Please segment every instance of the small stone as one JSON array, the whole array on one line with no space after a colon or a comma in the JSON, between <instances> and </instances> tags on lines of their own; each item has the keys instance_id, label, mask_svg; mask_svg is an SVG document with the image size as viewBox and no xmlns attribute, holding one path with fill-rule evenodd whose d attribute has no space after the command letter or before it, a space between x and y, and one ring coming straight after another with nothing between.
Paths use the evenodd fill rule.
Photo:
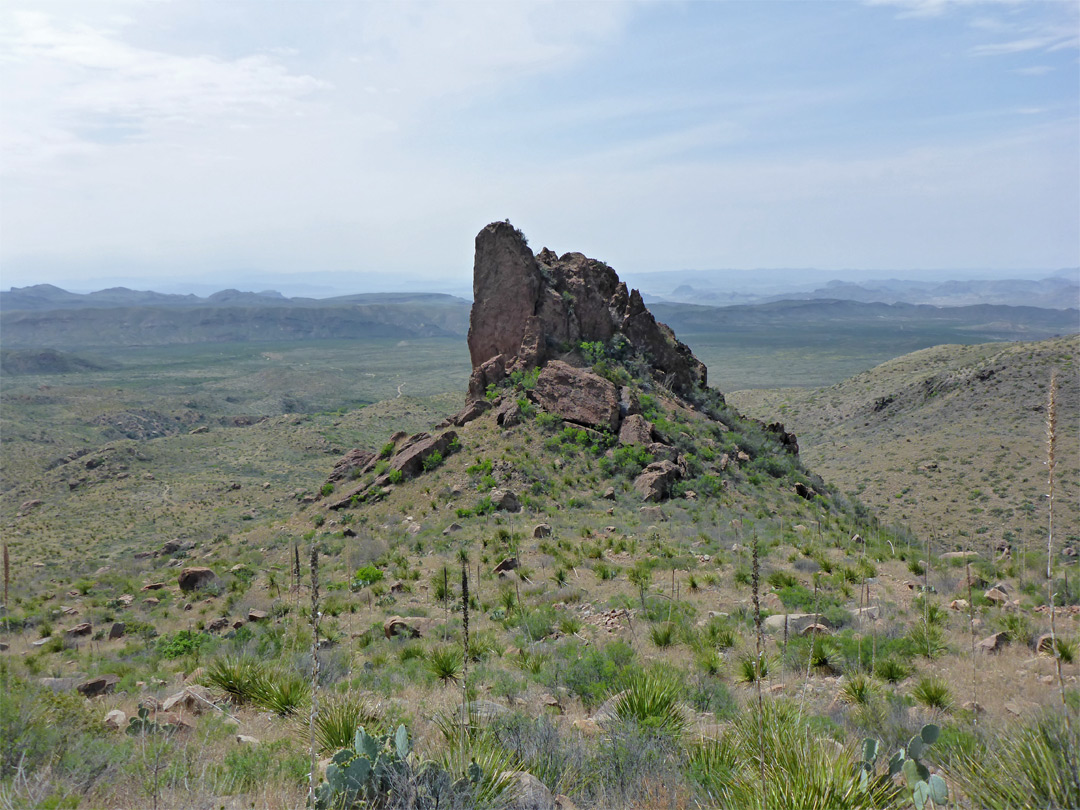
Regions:
<instances>
[{"instance_id":1,"label":"small stone","mask_svg":"<svg viewBox=\"0 0 1080 810\"><path fill-rule=\"evenodd\" d=\"M238 744L251 745L258 745L260 741L256 738L248 735L238 734L236 740Z\"/></svg>"},{"instance_id":2,"label":"small stone","mask_svg":"<svg viewBox=\"0 0 1080 810\"><path fill-rule=\"evenodd\" d=\"M127 722L127 716L122 710L114 709L107 713L103 721L104 726L112 730L118 730L125 727Z\"/></svg>"}]
</instances>

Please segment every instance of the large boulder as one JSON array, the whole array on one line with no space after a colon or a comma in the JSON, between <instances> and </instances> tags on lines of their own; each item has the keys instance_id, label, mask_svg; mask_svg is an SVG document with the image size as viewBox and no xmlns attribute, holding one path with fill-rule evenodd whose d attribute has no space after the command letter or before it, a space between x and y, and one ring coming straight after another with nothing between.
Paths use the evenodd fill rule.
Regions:
<instances>
[{"instance_id":1,"label":"large boulder","mask_svg":"<svg viewBox=\"0 0 1080 810\"><path fill-rule=\"evenodd\" d=\"M211 569L203 567L190 567L182 570L178 579L178 583L181 591L188 592L202 589L207 587L215 582L217 578L215 573Z\"/></svg>"},{"instance_id":2,"label":"large boulder","mask_svg":"<svg viewBox=\"0 0 1080 810\"><path fill-rule=\"evenodd\" d=\"M561 417L567 421L588 427L615 431L619 423L619 400L617 388L614 384L590 371L571 366L561 361L551 361L540 371L535 387L530 393L531 397L543 410Z\"/></svg>"},{"instance_id":3,"label":"large boulder","mask_svg":"<svg viewBox=\"0 0 1080 810\"><path fill-rule=\"evenodd\" d=\"M510 799L506 806L510 810L559 810L554 796L544 783L531 773L524 771L515 771L504 774L509 783Z\"/></svg>"},{"instance_id":4,"label":"large boulder","mask_svg":"<svg viewBox=\"0 0 1080 810\"><path fill-rule=\"evenodd\" d=\"M85 697L89 698L111 693L120 679L116 674L107 674L88 679L81 683L76 687L77 691Z\"/></svg>"},{"instance_id":5,"label":"large boulder","mask_svg":"<svg viewBox=\"0 0 1080 810\"><path fill-rule=\"evenodd\" d=\"M425 433L418 434L410 439L403 448L394 455L390 462L390 468L394 470L400 470L406 478L414 477L423 471L423 465L425 460L436 452L444 457L449 454L449 449L457 438L457 434L453 431L447 431L436 436L431 436Z\"/></svg>"},{"instance_id":6,"label":"large boulder","mask_svg":"<svg viewBox=\"0 0 1080 810\"><path fill-rule=\"evenodd\" d=\"M786 625L788 635L801 635L807 632L818 632L817 627L828 629L828 624L820 614L808 613L793 613L789 614L779 614L766 617L763 622L763 627L766 632L775 633L783 633Z\"/></svg>"},{"instance_id":7,"label":"large boulder","mask_svg":"<svg viewBox=\"0 0 1080 810\"><path fill-rule=\"evenodd\" d=\"M654 502L662 500L670 494L672 484L676 482L682 475L682 469L676 464L667 460L662 460L648 465L634 481L634 489L644 502Z\"/></svg>"},{"instance_id":8,"label":"large boulder","mask_svg":"<svg viewBox=\"0 0 1080 810\"><path fill-rule=\"evenodd\" d=\"M356 470L358 475L370 471L378 460L378 454L369 450L361 449L352 449L337 461L328 479L331 483L347 480L353 476Z\"/></svg>"}]
</instances>

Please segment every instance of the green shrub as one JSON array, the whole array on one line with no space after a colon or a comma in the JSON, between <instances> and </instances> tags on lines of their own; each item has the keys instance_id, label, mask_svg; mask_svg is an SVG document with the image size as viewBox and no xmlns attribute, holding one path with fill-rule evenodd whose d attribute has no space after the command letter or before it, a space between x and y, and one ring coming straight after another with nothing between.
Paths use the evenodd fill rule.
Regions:
<instances>
[{"instance_id":1,"label":"green shrub","mask_svg":"<svg viewBox=\"0 0 1080 810\"><path fill-rule=\"evenodd\" d=\"M429 672L440 681L445 684L449 682L456 682L460 676L462 669L461 651L455 646L447 646L434 647L429 653L427 664Z\"/></svg>"},{"instance_id":2,"label":"green shrub","mask_svg":"<svg viewBox=\"0 0 1080 810\"><path fill-rule=\"evenodd\" d=\"M930 709L947 712L953 707L952 693L947 681L943 678L936 676L923 676L911 690L911 697L920 704Z\"/></svg>"},{"instance_id":3,"label":"green shrub","mask_svg":"<svg viewBox=\"0 0 1080 810\"><path fill-rule=\"evenodd\" d=\"M158 652L164 657L171 660L190 654L197 655L202 648L214 640L209 634L187 630L183 630L168 636L160 638L157 643Z\"/></svg>"},{"instance_id":4,"label":"green shrub","mask_svg":"<svg viewBox=\"0 0 1080 810\"><path fill-rule=\"evenodd\" d=\"M376 567L370 564L357 569L349 585L353 591L357 591L363 588L381 581L385 578L383 571Z\"/></svg>"},{"instance_id":5,"label":"green shrub","mask_svg":"<svg viewBox=\"0 0 1080 810\"><path fill-rule=\"evenodd\" d=\"M353 741L358 727L377 728L381 726L382 719L376 708L364 697L351 692L320 699L318 712L315 718L315 737L317 750L325 755L346 747ZM307 724L303 723L302 732L307 732Z\"/></svg>"},{"instance_id":6,"label":"green shrub","mask_svg":"<svg viewBox=\"0 0 1080 810\"><path fill-rule=\"evenodd\" d=\"M615 691L636 671L634 650L623 641L611 642L600 648L584 646L575 641L563 648L563 659L557 661L552 674L552 682L563 685L580 698L587 708L593 708L605 699L607 695Z\"/></svg>"},{"instance_id":7,"label":"green shrub","mask_svg":"<svg viewBox=\"0 0 1080 810\"><path fill-rule=\"evenodd\" d=\"M679 682L673 673L658 668L647 671L633 673L627 680L624 688L615 700L613 710L617 718L624 721L631 720L641 728L653 730L677 737L686 729L688 722L681 703L681 690Z\"/></svg>"}]
</instances>

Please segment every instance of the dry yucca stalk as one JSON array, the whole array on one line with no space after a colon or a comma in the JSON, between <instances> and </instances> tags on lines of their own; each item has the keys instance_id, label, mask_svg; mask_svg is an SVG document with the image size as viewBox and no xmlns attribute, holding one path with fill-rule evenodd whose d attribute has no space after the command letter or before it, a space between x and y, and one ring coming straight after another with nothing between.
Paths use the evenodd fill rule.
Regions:
<instances>
[{"instance_id":1,"label":"dry yucca stalk","mask_svg":"<svg viewBox=\"0 0 1080 810\"><path fill-rule=\"evenodd\" d=\"M1072 729L1070 716L1066 703L1061 654L1058 648L1056 624L1055 592L1053 574L1054 495L1055 491L1056 449L1057 403L1058 377L1056 370L1051 376L1047 407L1047 456L1048 478L1048 528L1047 551L1047 590L1050 612L1051 647L1055 660L1060 694L1069 732L1071 739Z\"/></svg>"},{"instance_id":2,"label":"dry yucca stalk","mask_svg":"<svg viewBox=\"0 0 1080 810\"><path fill-rule=\"evenodd\" d=\"M318 655L319 639L319 590L318 567L318 546L313 541L310 557L311 591L311 620L313 635L311 652L312 658L311 705L309 719L310 747L309 752L310 760L309 783L309 806L314 806L315 796L315 785L317 766L316 756L315 723L318 710L319 663Z\"/></svg>"}]
</instances>

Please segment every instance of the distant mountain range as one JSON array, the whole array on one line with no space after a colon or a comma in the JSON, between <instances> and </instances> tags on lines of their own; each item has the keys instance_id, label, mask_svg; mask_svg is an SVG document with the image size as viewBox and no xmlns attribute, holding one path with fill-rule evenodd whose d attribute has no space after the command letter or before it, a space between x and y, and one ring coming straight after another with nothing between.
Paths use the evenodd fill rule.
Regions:
<instances>
[{"instance_id":1,"label":"distant mountain range","mask_svg":"<svg viewBox=\"0 0 1080 810\"><path fill-rule=\"evenodd\" d=\"M668 283L679 282L673 286L662 287L660 278L653 276L648 280L649 300L714 305L749 304L783 300L841 300L890 304L902 303L952 307L989 304L1065 309L1080 307L1080 270L1067 270L1043 279L987 279L934 281L895 279L860 281L833 280L812 289L794 290L790 288L777 292L762 290L739 290L728 277L697 274L691 279L672 278Z\"/></svg>"},{"instance_id":2,"label":"distant mountain range","mask_svg":"<svg viewBox=\"0 0 1080 810\"><path fill-rule=\"evenodd\" d=\"M279 293L226 290L205 297L115 288L86 294L72 293L49 284L0 292L0 339L6 349L42 349L80 350L108 346L157 346L196 343L464 336L468 329L470 302L454 296L434 293L373 293L324 298L286 298ZM656 316L679 333L736 335L773 330L813 330L821 334L830 330L944 328L940 342L949 342L953 334L976 340L1036 339L1080 331L1080 311L1069 307L1067 282L1053 308L994 304L951 306L814 297L729 306L709 306L706 294L693 304L657 300L649 305ZM863 288L853 284L837 284L826 289L853 294ZM14 358L8 357L7 371L17 367ZM897 282L916 290L917 282Z\"/></svg>"}]
</instances>

